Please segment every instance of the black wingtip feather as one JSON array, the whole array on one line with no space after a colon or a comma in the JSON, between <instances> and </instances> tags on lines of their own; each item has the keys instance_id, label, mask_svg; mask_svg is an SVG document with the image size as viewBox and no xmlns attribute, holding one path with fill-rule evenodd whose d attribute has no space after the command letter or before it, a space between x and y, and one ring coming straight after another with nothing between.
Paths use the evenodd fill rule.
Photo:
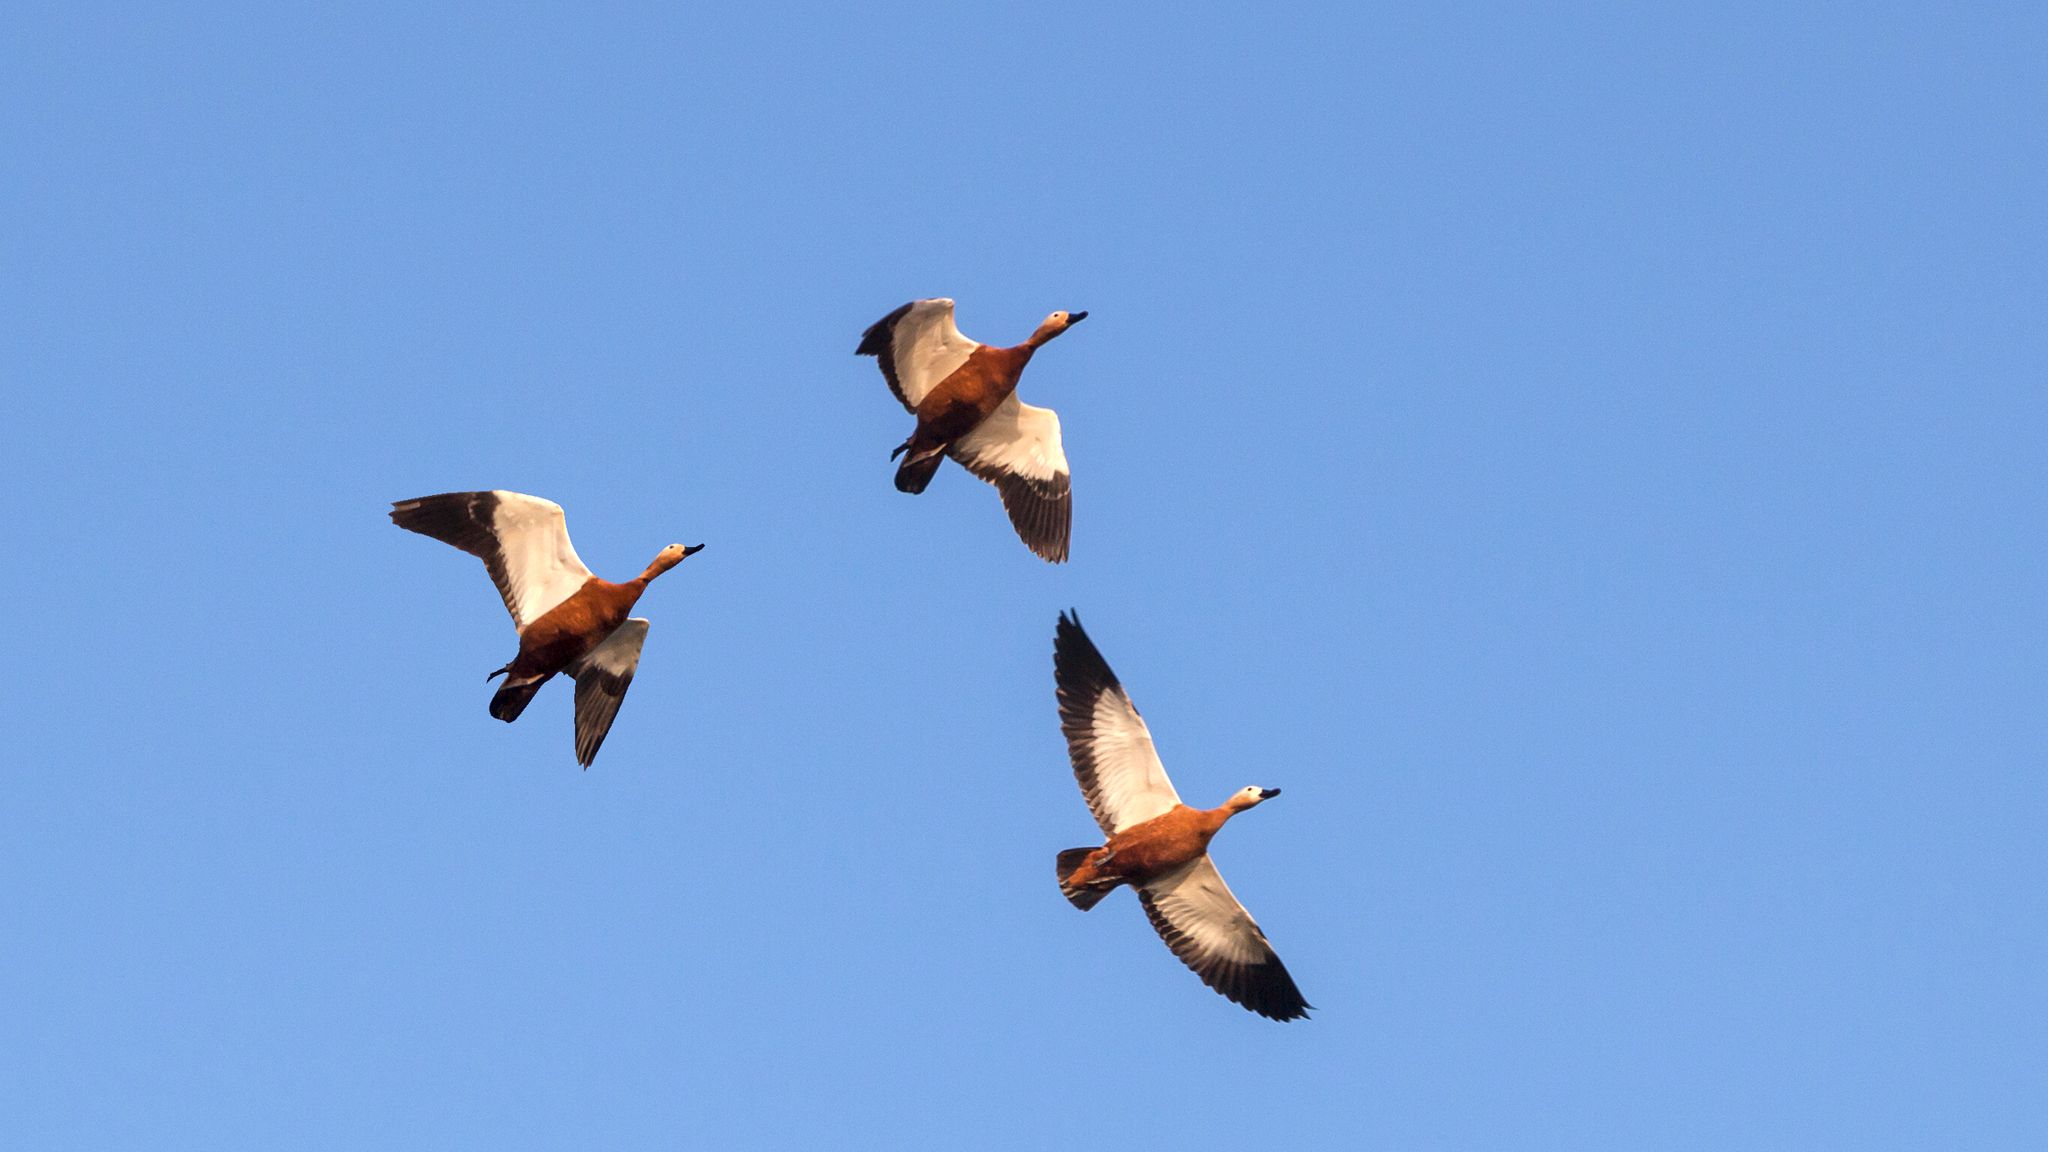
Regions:
<instances>
[{"instance_id":1,"label":"black wingtip feather","mask_svg":"<svg viewBox=\"0 0 2048 1152\"><path fill-rule=\"evenodd\" d=\"M1055 651L1056 681L1063 704L1069 696L1089 689L1085 708L1092 709L1094 693L1101 691L1121 688L1120 682L1080 623L1077 608L1062 613L1056 628Z\"/></svg>"},{"instance_id":2,"label":"black wingtip feather","mask_svg":"<svg viewBox=\"0 0 2048 1152\"><path fill-rule=\"evenodd\" d=\"M895 361L894 332L897 325L910 311L916 302L912 301L903 305L869 327L864 333L855 354L874 356L892 394L908 409L915 411L915 407L904 393Z\"/></svg>"},{"instance_id":3,"label":"black wingtip feather","mask_svg":"<svg viewBox=\"0 0 2048 1152\"><path fill-rule=\"evenodd\" d=\"M879 356L888 350L894 327L912 308L914 301L900 306L867 328L856 351L856 355L868 355Z\"/></svg>"},{"instance_id":4,"label":"black wingtip feather","mask_svg":"<svg viewBox=\"0 0 2048 1152\"><path fill-rule=\"evenodd\" d=\"M490 490L446 493L394 502L389 517L398 526L473 551L492 519L498 500Z\"/></svg>"}]
</instances>

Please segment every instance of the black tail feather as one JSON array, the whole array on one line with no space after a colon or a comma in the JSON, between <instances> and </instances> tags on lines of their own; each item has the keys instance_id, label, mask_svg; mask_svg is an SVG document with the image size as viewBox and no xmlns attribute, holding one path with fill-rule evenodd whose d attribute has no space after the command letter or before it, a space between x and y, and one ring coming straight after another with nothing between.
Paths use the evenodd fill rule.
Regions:
<instances>
[{"instance_id":1,"label":"black tail feather","mask_svg":"<svg viewBox=\"0 0 2048 1152\"><path fill-rule=\"evenodd\" d=\"M495 718L508 723L517 719L548 678L542 678L515 682L509 681L498 689L489 705L490 714Z\"/></svg>"},{"instance_id":2,"label":"black tail feather","mask_svg":"<svg viewBox=\"0 0 2048 1152\"><path fill-rule=\"evenodd\" d=\"M1086 889L1076 890L1066 887L1067 878L1091 855L1099 849L1092 847L1082 847L1061 851L1056 858L1056 874L1062 886L1062 894L1076 907L1084 911L1091 909L1107 895L1111 889Z\"/></svg>"},{"instance_id":3,"label":"black tail feather","mask_svg":"<svg viewBox=\"0 0 2048 1152\"><path fill-rule=\"evenodd\" d=\"M926 454L908 456L900 466L895 477L895 486L901 492L916 494L923 492L945 458L942 450L934 450Z\"/></svg>"}]
</instances>

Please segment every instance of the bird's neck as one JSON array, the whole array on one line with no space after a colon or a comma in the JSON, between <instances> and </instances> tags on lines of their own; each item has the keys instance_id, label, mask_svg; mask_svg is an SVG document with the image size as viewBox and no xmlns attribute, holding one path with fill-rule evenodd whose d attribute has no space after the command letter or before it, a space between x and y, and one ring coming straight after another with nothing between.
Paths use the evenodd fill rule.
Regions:
<instances>
[{"instance_id":1,"label":"bird's neck","mask_svg":"<svg viewBox=\"0 0 2048 1152\"><path fill-rule=\"evenodd\" d=\"M1229 819L1241 810L1227 803L1225 805L1212 809L1199 811L1197 824L1202 834L1204 842L1213 837Z\"/></svg>"},{"instance_id":2,"label":"bird's neck","mask_svg":"<svg viewBox=\"0 0 2048 1152\"><path fill-rule=\"evenodd\" d=\"M633 579L620 583L603 582L604 598L618 613L629 611L645 591L648 584L659 572L651 568Z\"/></svg>"},{"instance_id":3,"label":"bird's neck","mask_svg":"<svg viewBox=\"0 0 2048 1152\"><path fill-rule=\"evenodd\" d=\"M648 564L641 574L628 583L636 587L636 595L643 590L657 577L667 572L680 563L680 559L670 560L659 557Z\"/></svg>"}]
</instances>

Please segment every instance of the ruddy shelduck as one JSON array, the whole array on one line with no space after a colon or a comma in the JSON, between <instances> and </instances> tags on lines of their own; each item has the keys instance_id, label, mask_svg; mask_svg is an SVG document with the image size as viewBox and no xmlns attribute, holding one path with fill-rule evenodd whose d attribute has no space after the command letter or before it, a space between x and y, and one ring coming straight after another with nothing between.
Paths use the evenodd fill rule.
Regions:
<instances>
[{"instance_id":1,"label":"ruddy shelduck","mask_svg":"<svg viewBox=\"0 0 2048 1152\"><path fill-rule=\"evenodd\" d=\"M1034 553L1055 564L1068 559L1071 517L1070 476L1056 412L1021 403L1014 394L1023 371L1037 349L1089 315L1085 312L1054 311L1023 344L1007 348L986 346L963 337L954 323L954 300L938 297L905 304L866 329L856 354L875 356L892 393L918 420L912 435L891 454L903 457L894 481L900 492L921 493L947 455L996 488L1016 532Z\"/></svg>"},{"instance_id":2,"label":"ruddy shelduck","mask_svg":"<svg viewBox=\"0 0 2048 1152\"><path fill-rule=\"evenodd\" d=\"M567 532L563 508L550 501L508 490L447 493L394 503L390 516L398 526L442 541L482 559L514 621L520 639L516 657L488 678L506 677L489 704L492 717L514 722L541 686L559 672L575 679L575 742L578 763L586 768L593 762L634 677L650 621L628 615L651 581L703 547L672 544L661 550L640 575L620 584L595 577L576 554Z\"/></svg>"},{"instance_id":3,"label":"ruddy shelduck","mask_svg":"<svg viewBox=\"0 0 2048 1152\"><path fill-rule=\"evenodd\" d=\"M1059 852L1055 868L1063 895L1079 909L1088 910L1119 886L1133 887L1152 925L1173 952L1211 988L1255 1013L1280 1021L1304 1018L1310 1007L1258 925L1229 890L1207 852L1210 841L1229 819L1279 794L1278 788L1245 787L1215 809L1197 810L1183 804L1165 772L1149 732L1134 704L1075 616L1062 614L1055 633L1055 670L1059 708L1073 768L1088 805L1108 842Z\"/></svg>"}]
</instances>

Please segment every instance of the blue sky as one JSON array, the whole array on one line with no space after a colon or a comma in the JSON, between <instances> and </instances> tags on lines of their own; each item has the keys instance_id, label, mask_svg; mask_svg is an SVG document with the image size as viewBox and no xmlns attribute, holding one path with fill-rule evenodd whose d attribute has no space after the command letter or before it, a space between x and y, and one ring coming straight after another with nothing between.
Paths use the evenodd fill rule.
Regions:
<instances>
[{"instance_id":1,"label":"blue sky","mask_svg":"<svg viewBox=\"0 0 2048 1152\"><path fill-rule=\"evenodd\" d=\"M74 3L14 7L1 40L1 442L14 535L0 963L0 1136L28 1148L1052 1147L1123 1138L1135 1146L1436 1149L2039 1148L2046 1139L2048 742L2048 371L2042 13L2038 6L1142 6L192 5L150 10ZM1205 805L1254 782L1286 793L1228 828L1215 856L1320 1011L1282 1027L1228 1005L1175 963L1125 894L1082 916L1057 896L1051 858L1094 831L1069 774L1051 690L1051 628L1074 605L1143 708L1184 796ZM488 486L552 497L597 572L629 575L669 541L709 544L642 601L654 625L638 681L593 771L573 765L567 688L552 687L510 728L484 710L514 637L479 564L385 521L390 500ZM970 337L1011 344L1055 307L1092 315L1033 362L1023 395L1062 414L1076 492L1072 565L1041 565L1011 536L992 491L950 466L915 500L889 484L906 418L853 344L877 316L925 295L952 295Z\"/></svg>"}]
</instances>

